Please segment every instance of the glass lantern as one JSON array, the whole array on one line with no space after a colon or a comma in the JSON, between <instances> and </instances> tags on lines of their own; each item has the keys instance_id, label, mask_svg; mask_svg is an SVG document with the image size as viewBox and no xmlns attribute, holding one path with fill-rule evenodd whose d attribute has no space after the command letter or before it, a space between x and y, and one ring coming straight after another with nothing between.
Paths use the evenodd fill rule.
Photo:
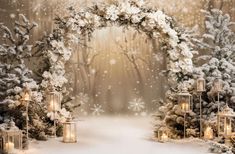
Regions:
<instances>
[{"instance_id":1,"label":"glass lantern","mask_svg":"<svg viewBox=\"0 0 235 154\"><path fill-rule=\"evenodd\" d=\"M2 138L1 141L1 149L4 153L9 154L16 154L18 150L21 150L22 148L22 132L19 128L15 126L15 123L11 120L6 128L3 128L1 131Z\"/></svg>"},{"instance_id":2,"label":"glass lantern","mask_svg":"<svg viewBox=\"0 0 235 154\"><path fill-rule=\"evenodd\" d=\"M48 102L47 106L48 112L55 112L60 110L61 108L61 94L59 92L53 91L54 92L49 92L47 98L47 104Z\"/></svg>"},{"instance_id":3,"label":"glass lantern","mask_svg":"<svg viewBox=\"0 0 235 154\"><path fill-rule=\"evenodd\" d=\"M226 106L222 111L218 113L218 123L217 121L218 129L218 135L221 135L225 137L225 138L229 138L235 135L234 127L234 123L235 113L234 114L233 109L229 108L226 104Z\"/></svg>"},{"instance_id":4,"label":"glass lantern","mask_svg":"<svg viewBox=\"0 0 235 154\"><path fill-rule=\"evenodd\" d=\"M222 81L218 78L216 78L213 82L213 88L214 92L217 92L218 93L222 91Z\"/></svg>"},{"instance_id":5,"label":"glass lantern","mask_svg":"<svg viewBox=\"0 0 235 154\"><path fill-rule=\"evenodd\" d=\"M163 127L162 127L158 129L157 134L157 138L159 142L167 142L169 140L168 133L167 129L166 129Z\"/></svg>"},{"instance_id":6,"label":"glass lantern","mask_svg":"<svg viewBox=\"0 0 235 154\"><path fill-rule=\"evenodd\" d=\"M197 79L197 92L201 92L205 91L205 79L201 77Z\"/></svg>"},{"instance_id":7,"label":"glass lantern","mask_svg":"<svg viewBox=\"0 0 235 154\"><path fill-rule=\"evenodd\" d=\"M181 110L186 113L190 111L191 109L191 95L187 90L183 90L182 92L178 94L178 103L181 107Z\"/></svg>"},{"instance_id":8,"label":"glass lantern","mask_svg":"<svg viewBox=\"0 0 235 154\"><path fill-rule=\"evenodd\" d=\"M76 122L71 121L71 118L68 118L66 122L63 123L63 142L68 143L76 143L77 141L77 129Z\"/></svg>"},{"instance_id":9,"label":"glass lantern","mask_svg":"<svg viewBox=\"0 0 235 154\"><path fill-rule=\"evenodd\" d=\"M212 127L209 126L208 125L204 131L204 139L206 140L210 140L214 138L214 135Z\"/></svg>"}]
</instances>

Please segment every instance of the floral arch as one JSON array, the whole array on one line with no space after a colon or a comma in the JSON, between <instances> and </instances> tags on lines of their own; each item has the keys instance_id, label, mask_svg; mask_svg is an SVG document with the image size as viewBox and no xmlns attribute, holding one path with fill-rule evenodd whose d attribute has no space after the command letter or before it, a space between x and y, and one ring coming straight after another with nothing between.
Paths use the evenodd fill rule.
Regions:
<instances>
[{"instance_id":1,"label":"floral arch","mask_svg":"<svg viewBox=\"0 0 235 154\"><path fill-rule=\"evenodd\" d=\"M64 17L56 17L56 23L59 27L54 30L53 34L50 39L50 49L47 50L49 61L51 66L49 71L45 71L43 75L44 79L42 83L46 88L49 85L60 88L67 82L65 75L65 64L69 59L72 54L72 50L70 46L74 41L77 42L82 36L87 35L89 38L95 30L114 24L121 26L130 26L139 31L144 33L151 38L155 38L160 36L164 39L163 43L164 49L167 53L167 66L168 80L173 81L182 82L188 79L187 77L192 73L193 65L192 61L193 53L189 43L185 35L178 30L178 28L174 26L174 20L159 10L145 7L143 1L130 0L122 3L116 3L109 5L95 5L84 10L77 11L71 7L69 10L69 15Z\"/></svg>"}]
</instances>

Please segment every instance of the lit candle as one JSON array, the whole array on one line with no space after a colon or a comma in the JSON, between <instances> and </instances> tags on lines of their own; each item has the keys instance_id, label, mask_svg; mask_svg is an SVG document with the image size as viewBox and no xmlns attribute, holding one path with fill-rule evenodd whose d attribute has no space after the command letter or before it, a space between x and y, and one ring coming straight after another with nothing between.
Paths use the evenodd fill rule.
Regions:
<instances>
[{"instance_id":1,"label":"lit candle","mask_svg":"<svg viewBox=\"0 0 235 154\"><path fill-rule=\"evenodd\" d=\"M163 133L161 137L161 141L165 142L168 141L168 137L167 134Z\"/></svg>"},{"instance_id":2,"label":"lit candle","mask_svg":"<svg viewBox=\"0 0 235 154\"><path fill-rule=\"evenodd\" d=\"M14 151L14 144L15 143L9 142L5 144L5 148L6 152L11 153L15 152Z\"/></svg>"},{"instance_id":3,"label":"lit candle","mask_svg":"<svg viewBox=\"0 0 235 154\"><path fill-rule=\"evenodd\" d=\"M225 125L226 131L225 129L226 133L224 134L228 135L231 135L232 133L231 125Z\"/></svg>"},{"instance_id":4,"label":"lit candle","mask_svg":"<svg viewBox=\"0 0 235 154\"><path fill-rule=\"evenodd\" d=\"M67 133L66 138L67 141L75 141L75 137L74 133Z\"/></svg>"},{"instance_id":5,"label":"lit candle","mask_svg":"<svg viewBox=\"0 0 235 154\"><path fill-rule=\"evenodd\" d=\"M185 111L189 111L189 104L187 103L182 103L182 110Z\"/></svg>"},{"instance_id":6,"label":"lit candle","mask_svg":"<svg viewBox=\"0 0 235 154\"><path fill-rule=\"evenodd\" d=\"M27 101L31 100L30 99L30 96L28 92L26 92L24 96L24 100Z\"/></svg>"},{"instance_id":7,"label":"lit candle","mask_svg":"<svg viewBox=\"0 0 235 154\"><path fill-rule=\"evenodd\" d=\"M212 128L208 126L205 130L204 133L204 139L208 140L213 139L213 132Z\"/></svg>"},{"instance_id":8,"label":"lit candle","mask_svg":"<svg viewBox=\"0 0 235 154\"><path fill-rule=\"evenodd\" d=\"M52 100L51 99L50 106L51 111L58 111L59 109L59 105L55 102Z\"/></svg>"}]
</instances>

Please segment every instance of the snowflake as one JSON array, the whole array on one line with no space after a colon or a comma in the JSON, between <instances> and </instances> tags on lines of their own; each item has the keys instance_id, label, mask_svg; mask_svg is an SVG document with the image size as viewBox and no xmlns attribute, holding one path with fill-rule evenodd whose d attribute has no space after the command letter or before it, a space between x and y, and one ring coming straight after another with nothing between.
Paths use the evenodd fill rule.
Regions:
<instances>
[{"instance_id":1,"label":"snowflake","mask_svg":"<svg viewBox=\"0 0 235 154\"><path fill-rule=\"evenodd\" d=\"M116 60L114 59L112 59L109 61L110 65L115 65L116 64Z\"/></svg>"},{"instance_id":2,"label":"snowflake","mask_svg":"<svg viewBox=\"0 0 235 154\"><path fill-rule=\"evenodd\" d=\"M102 114L103 112L104 114L104 110L103 110L101 105L99 104L93 104L95 105L91 108L92 112L92 115L97 115L98 116Z\"/></svg>"},{"instance_id":3,"label":"snowflake","mask_svg":"<svg viewBox=\"0 0 235 154\"><path fill-rule=\"evenodd\" d=\"M83 93L79 93L77 97L80 104L82 105L86 104L89 100L88 94Z\"/></svg>"},{"instance_id":4,"label":"snowflake","mask_svg":"<svg viewBox=\"0 0 235 154\"><path fill-rule=\"evenodd\" d=\"M131 101L129 103L128 109L134 111L134 112L138 112L142 111L145 107L145 104L141 98L136 98Z\"/></svg>"},{"instance_id":5,"label":"snowflake","mask_svg":"<svg viewBox=\"0 0 235 154\"><path fill-rule=\"evenodd\" d=\"M14 13L11 13L10 16L10 18L14 19L16 16Z\"/></svg>"},{"instance_id":6,"label":"snowflake","mask_svg":"<svg viewBox=\"0 0 235 154\"><path fill-rule=\"evenodd\" d=\"M91 74L95 74L96 73L96 69L91 69Z\"/></svg>"}]
</instances>

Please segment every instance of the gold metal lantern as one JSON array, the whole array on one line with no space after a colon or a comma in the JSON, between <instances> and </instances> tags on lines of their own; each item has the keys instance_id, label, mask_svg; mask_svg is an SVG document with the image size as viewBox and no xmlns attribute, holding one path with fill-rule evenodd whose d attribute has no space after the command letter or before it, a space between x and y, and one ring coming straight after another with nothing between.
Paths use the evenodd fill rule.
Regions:
<instances>
[{"instance_id":1,"label":"gold metal lantern","mask_svg":"<svg viewBox=\"0 0 235 154\"><path fill-rule=\"evenodd\" d=\"M33 101L31 99L31 90L26 88L25 88L23 92L22 99L21 99L24 104L25 104L26 108L26 133L27 143L28 141L28 137L29 139L28 134L28 128L29 130L28 126L29 118L28 114L29 102Z\"/></svg>"},{"instance_id":2,"label":"gold metal lantern","mask_svg":"<svg viewBox=\"0 0 235 154\"><path fill-rule=\"evenodd\" d=\"M61 108L61 93L60 93L56 91L52 91L48 93L47 98L47 108L48 112L53 112L54 126L54 137L56 137L56 112L60 110Z\"/></svg>"},{"instance_id":3,"label":"gold metal lantern","mask_svg":"<svg viewBox=\"0 0 235 154\"><path fill-rule=\"evenodd\" d=\"M51 91L53 92L49 92L47 98L47 108L48 112L55 112L60 110L61 108L61 95L60 93L56 91Z\"/></svg>"},{"instance_id":4,"label":"gold metal lantern","mask_svg":"<svg viewBox=\"0 0 235 154\"><path fill-rule=\"evenodd\" d=\"M1 150L4 152L2 153L11 154L17 154L18 151L22 149L22 132L19 128L15 126L15 123L11 120L6 128L1 129L0 133L2 137L1 140Z\"/></svg>"},{"instance_id":5,"label":"gold metal lantern","mask_svg":"<svg viewBox=\"0 0 235 154\"><path fill-rule=\"evenodd\" d=\"M225 144L230 145L231 143L231 137L234 137L235 135L234 121L235 115L235 111L234 113L233 109L229 108L227 104L226 106L222 111L218 113L218 119L217 123L218 127L218 133L219 137L221 135L225 137Z\"/></svg>"},{"instance_id":6,"label":"gold metal lantern","mask_svg":"<svg viewBox=\"0 0 235 154\"><path fill-rule=\"evenodd\" d=\"M63 123L63 142L68 143L76 143L77 141L77 127L76 122L74 122L70 119L72 118L68 118L66 122Z\"/></svg>"},{"instance_id":7,"label":"gold metal lantern","mask_svg":"<svg viewBox=\"0 0 235 154\"><path fill-rule=\"evenodd\" d=\"M178 104L180 105L181 109L184 113L188 113L191 109L191 94L186 90L184 90L178 94Z\"/></svg>"},{"instance_id":8,"label":"gold metal lantern","mask_svg":"<svg viewBox=\"0 0 235 154\"><path fill-rule=\"evenodd\" d=\"M202 138L202 94L205 90L205 85L206 83L204 78L203 77L199 77L197 80L197 85L196 89L199 95L200 110L200 138Z\"/></svg>"},{"instance_id":9,"label":"gold metal lantern","mask_svg":"<svg viewBox=\"0 0 235 154\"><path fill-rule=\"evenodd\" d=\"M160 142L165 142L169 141L169 136L168 133L169 135L168 131L169 132L166 128L162 127L160 127L157 132L157 140Z\"/></svg>"},{"instance_id":10,"label":"gold metal lantern","mask_svg":"<svg viewBox=\"0 0 235 154\"><path fill-rule=\"evenodd\" d=\"M188 92L186 88L185 88L181 91L183 92L178 93L178 103L180 106L183 113L184 111L184 139L186 136L186 113L189 113L191 110L191 97L192 97L190 93Z\"/></svg>"},{"instance_id":11,"label":"gold metal lantern","mask_svg":"<svg viewBox=\"0 0 235 154\"><path fill-rule=\"evenodd\" d=\"M221 79L217 78L213 81L213 88L214 92L218 93L222 91L222 83Z\"/></svg>"},{"instance_id":12,"label":"gold metal lantern","mask_svg":"<svg viewBox=\"0 0 235 154\"><path fill-rule=\"evenodd\" d=\"M220 101L219 103L220 99L220 92L221 92L223 88L222 85L222 81L218 78L217 78L213 81L213 85L212 89L216 94L217 92L217 101L218 99L217 103L218 107L218 113L220 110Z\"/></svg>"},{"instance_id":13,"label":"gold metal lantern","mask_svg":"<svg viewBox=\"0 0 235 154\"><path fill-rule=\"evenodd\" d=\"M197 92L204 92L205 90L205 85L206 83L204 78L203 77L199 77L197 80Z\"/></svg>"}]
</instances>

